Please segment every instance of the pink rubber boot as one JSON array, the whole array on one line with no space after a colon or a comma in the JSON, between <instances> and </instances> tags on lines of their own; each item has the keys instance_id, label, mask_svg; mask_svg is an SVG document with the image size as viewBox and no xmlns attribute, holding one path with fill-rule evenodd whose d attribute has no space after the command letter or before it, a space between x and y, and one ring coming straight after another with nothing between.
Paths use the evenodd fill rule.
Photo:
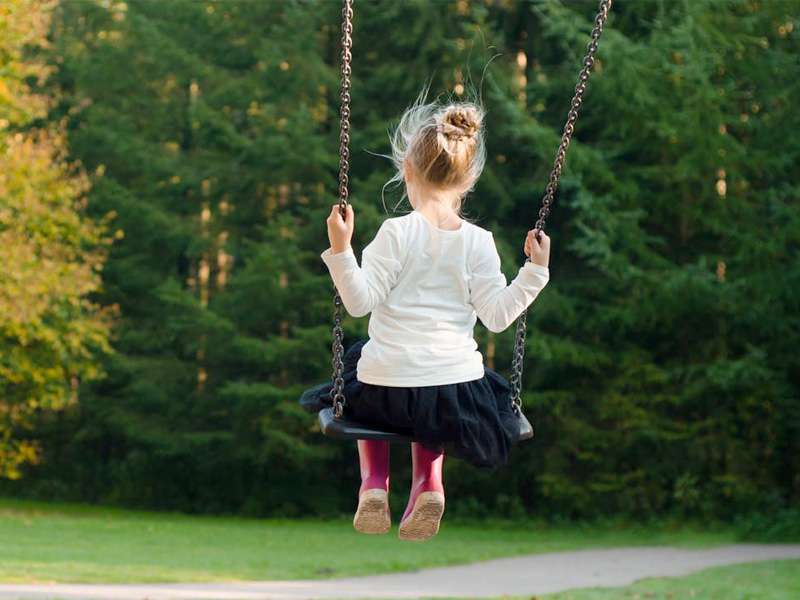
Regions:
<instances>
[{"instance_id":1,"label":"pink rubber boot","mask_svg":"<svg viewBox=\"0 0 800 600\"><path fill-rule=\"evenodd\" d=\"M411 442L412 460L412 484L408 503L399 528L399 537L404 540L415 541L423 541L437 534L444 509L445 500L442 473L444 453L430 451L418 442Z\"/></svg>"},{"instance_id":2,"label":"pink rubber boot","mask_svg":"<svg viewBox=\"0 0 800 600\"><path fill-rule=\"evenodd\" d=\"M354 527L358 532L373 534L380 534L387 533L391 526L391 520L388 499L389 473L389 442L376 440L361 440L357 440L359 454L360 472L362 482L359 491L359 498L358 507L353 520Z\"/></svg>"}]
</instances>

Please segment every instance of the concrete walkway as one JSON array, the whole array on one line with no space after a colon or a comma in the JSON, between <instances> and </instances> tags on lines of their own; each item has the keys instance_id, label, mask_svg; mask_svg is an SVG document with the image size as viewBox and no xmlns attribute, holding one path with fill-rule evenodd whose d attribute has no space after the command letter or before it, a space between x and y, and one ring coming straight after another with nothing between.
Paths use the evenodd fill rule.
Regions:
<instances>
[{"instance_id":1,"label":"concrete walkway","mask_svg":"<svg viewBox=\"0 0 800 600\"><path fill-rule=\"evenodd\" d=\"M646 547L579 551L532 555L487 561L468 565L430 569L409 573L341 579L199 584L96 585L91 584L16 585L0 583L0 599L164 600L171 599L234 600L366 598L374 599L436 597L462 597L476 598L509 595L527 596L584 587L615 587L628 585L641 578L684 575L710 567L776 559L800 559L800 545L731 545L711 549L692 550L664 547Z\"/></svg>"}]
</instances>

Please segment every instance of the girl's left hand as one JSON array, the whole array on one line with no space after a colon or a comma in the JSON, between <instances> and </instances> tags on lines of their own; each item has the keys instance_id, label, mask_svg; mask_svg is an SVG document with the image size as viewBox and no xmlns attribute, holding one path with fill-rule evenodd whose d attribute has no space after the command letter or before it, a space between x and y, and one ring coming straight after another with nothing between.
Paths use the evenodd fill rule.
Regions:
<instances>
[{"instance_id":1,"label":"girl's left hand","mask_svg":"<svg viewBox=\"0 0 800 600\"><path fill-rule=\"evenodd\" d=\"M354 212L351 204L347 203L345 219L342 219L338 201L332 208L331 212L326 221L329 239L332 253L335 254L345 251L350 245L354 229Z\"/></svg>"},{"instance_id":2,"label":"girl's left hand","mask_svg":"<svg viewBox=\"0 0 800 600\"><path fill-rule=\"evenodd\" d=\"M524 249L525 254L529 257L532 262L541 266L548 267L549 263L550 247L550 238L543 231L539 232L534 228L527 233ZM541 242L537 238L537 234L541 234Z\"/></svg>"}]
</instances>

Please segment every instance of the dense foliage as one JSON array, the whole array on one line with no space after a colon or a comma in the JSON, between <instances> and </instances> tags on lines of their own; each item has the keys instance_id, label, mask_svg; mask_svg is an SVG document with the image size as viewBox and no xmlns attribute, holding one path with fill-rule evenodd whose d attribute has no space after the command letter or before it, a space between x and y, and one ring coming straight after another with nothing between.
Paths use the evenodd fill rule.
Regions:
<instances>
[{"instance_id":1,"label":"dense foliage","mask_svg":"<svg viewBox=\"0 0 800 600\"><path fill-rule=\"evenodd\" d=\"M64 155L64 140L60 125L37 122L46 117L50 98L34 92L30 87L49 73L44 61L30 56L45 45L51 6L44 2L8 0L0 6L0 478L20 478L23 466L38 462L42 450L30 430L40 413L61 410L76 401L79 383L99 376L98 354L107 348L108 329L100 309L87 297L99 289L105 242L103 228L85 217L83 210L88 181L78 166L69 164Z\"/></svg>"},{"instance_id":2,"label":"dense foliage","mask_svg":"<svg viewBox=\"0 0 800 600\"><path fill-rule=\"evenodd\" d=\"M103 274L103 304L119 306L113 356L102 363L108 377L82 389L81 402L57 419L41 419L38 431L48 458L11 491L186 510L292 515L351 509L358 478L355 445L326 441L295 401L301 390L329 376L330 281L318 255L327 245L323 221L336 195L339 9L337 3L275 2L72 2L63 3L53 17L51 60L58 68L47 88L62 99L50 116L68 119L70 152L95 174L89 209L97 218L113 210L124 238L115 243ZM549 229L554 245L550 284L530 312L524 400L538 436L516 450L510 468L487 474L454 460L445 463L450 511L461 514L587 516L617 513L722 516L795 505L800 501L800 278L797 174L800 142L789 133L800 127L799 32L791 2L704 1L687 3L631 2L616 6L603 41ZM533 224L591 24L595 2L460 2L358 3L354 46L352 190L357 217L357 254L385 216L380 194L389 171L386 130L430 76L434 91L481 89L488 115L489 161L478 188L466 202L470 218L496 232L509 280L520 265L524 231ZM513 331L494 335L476 330L488 363L507 374ZM396 490L406 480L407 448L397 449ZM367 319L347 320L347 339L366 334ZM386 204L393 208L401 195L387 189Z\"/></svg>"}]
</instances>

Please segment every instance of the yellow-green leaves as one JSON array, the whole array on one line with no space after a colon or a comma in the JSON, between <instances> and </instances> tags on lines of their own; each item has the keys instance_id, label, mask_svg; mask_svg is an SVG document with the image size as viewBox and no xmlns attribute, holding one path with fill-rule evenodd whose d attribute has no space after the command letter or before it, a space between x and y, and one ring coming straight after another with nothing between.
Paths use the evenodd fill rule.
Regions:
<instances>
[{"instance_id":1,"label":"yellow-green leaves","mask_svg":"<svg viewBox=\"0 0 800 600\"><path fill-rule=\"evenodd\" d=\"M31 119L43 117L52 99L33 93L25 80L46 75L48 67L26 58L28 50L45 44L51 3L13 0L0 5L0 477L19 478L23 464L36 463L39 452L36 443L25 439L25 433L39 411L58 410L77 399L77 389L81 380L99 376L95 355L108 349L107 318L87 297L100 288L99 271L104 259L105 234L103 225L94 223L83 214L89 183L86 174L65 160L66 143L59 126L41 129L30 128Z\"/></svg>"}]
</instances>

